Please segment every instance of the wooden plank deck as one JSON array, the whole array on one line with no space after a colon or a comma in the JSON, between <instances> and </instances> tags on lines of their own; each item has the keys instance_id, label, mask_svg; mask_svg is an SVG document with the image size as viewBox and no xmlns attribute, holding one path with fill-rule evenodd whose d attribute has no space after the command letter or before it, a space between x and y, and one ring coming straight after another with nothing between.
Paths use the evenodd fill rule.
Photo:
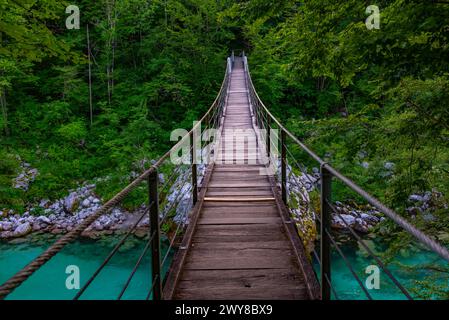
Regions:
<instances>
[{"instance_id":1,"label":"wooden plank deck","mask_svg":"<svg viewBox=\"0 0 449 320\"><path fill-rule=\"evenodd\" d=\"M222 141L218 158L206 178L206 184L200 195L199 210L187 233L180 251L174 262L177 266L171 269L164 291L164 299L305 299L316 298L312 292L314 286L309 284L311 268L307 264L302 247L296 232L292 231L288 215L282 215L279 198L272 177L260 174L260 170L266 168L262 163L260 151L256 144L256 134L253 126L242 60L237 58L232 74L223 127ZM248 141L241 146L232 145L232 129L243 130Z\"/></svg>"}]
</instances>

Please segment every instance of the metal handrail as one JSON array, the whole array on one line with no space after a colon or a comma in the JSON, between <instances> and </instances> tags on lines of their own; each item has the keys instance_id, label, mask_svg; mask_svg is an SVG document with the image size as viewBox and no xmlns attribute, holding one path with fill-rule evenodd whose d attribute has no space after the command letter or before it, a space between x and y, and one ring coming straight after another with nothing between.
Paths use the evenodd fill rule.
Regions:
<instances>
[{"instance_id":1,"label":"metal handrail","mask_svg":"<svg viewBox=\"0 0 449 320\"><path fill-rule=\"evenodd\" d=\"M152 260L152 284L147 296L147 300L152 294L154 300L162 299L162 284L164 280L160 270L168 255L168 251L161 263L160 250L160 227L174 206L172 205L163 220L159 222L159 212L160 198L158 194L158 171L171 154L183 146L187 139L193 139L194 132L204 123L210 127L218 126L223 115L223 111L229 86L234 59L232 54L227 60L226 72L218 94L211 106L203 116L184 137L149 168L95 212L73 230L60 238L43 253L8 280L0 288L0 299L4 299L8 295L68 244L77 239L81 233L100 217L122 201L125 197L145 180L148 184L148 193L149 203L147 212L150 216L150 227L149 238ZM243 51L242 55L249 91L249 96L259 127L269 129L271 124L275 124L280 128L282 144L281 183L282 198L287 206L286 173L286 158L288 150L285 141L287 137L291 139L312 158L320 164L321 172L321 243L320 258L322 298L329 299L332 291L336 297L336 291L332 286L330 268L330 244L334 242L330 234L330 219L333 207L330 201L333 176L338 179L423 243L449 262L449 251L434 240L415 227L324 161L282 125L270 112L261 100L253 84L248 66L247 58ZM196 151L192 144L191 151L191 161L192 197L194 206L198 196L197 165L194 159ZM122 239L93 275L75 298L79 297L117 251L125 239ZM147 244L119 296L123 295L149 247ZM267 135L266 147L269 153L271 146L270 135ZM174 246L175 238L170 241L169 250ZM173 176L161 187L166 188ZM179 224L175 233L176 237L180 228ZM131 229L125 237L133 231Z\"/></svg>"},{"instance_id":2,"label":"metal handrail","mask_svg":"<svg viewBox=\"0 0 449 320\"><path fill-rule=\"evenodd\" d=\"M40 255L10 278L0 286L0 299L4 299L12 292L45 264L68 244L74 241L93 223L101 216L107 213L114 207L120 203L127 195L138 187L143 182L147 180L149 193L149 206L148 208L150 216L150 238L152 242L152 262L153 260L152 277L153 283L147 297L148 299L153 291L153 299L162 299L161 284L163 280L160 272L161 266L160 257L159 214L158 177L158 170L169 157L172 152L176 152L187 140L193 138L193 132L201 128L202 122L211 127L219 125L219 120L223 115L223 110L230 80L230 76L232 71L232 64L231 57L227 57L226 70L219 92L214 101L207 111L188 133L181 138L172 148L162 156L150 167L96 211L71 231L64 235ZM129 233L120 241L118 246L112 251L83 288L75 297L76 300L80 296L101 270L117 251L120 246L133 230L129 230ZM192 152L191 156L192 186L192 192L193 204L195 204L198 190L197 181L197 166ZM121 296L125 292L121 292Z\"/></svg>"},{"instance_id":3,"label":"metal handrail","mask_svg":"<svg viewBox=\"0 0 449 320\"><path fill-rule=\"evenodd\" d=\"M286 193L286 155L285 138L287 136L313 159L320 165L321 188L321 238L321 260L320 265L321 271L322 299L330 299L331 288L327 280L330 279L330 246L331 240L326 230L330 229L330 220L332 209L330 202L332 185L331 182L333 177L335 177L396 223L435 253L444 259L449 262L449 250L417 228L411 224L405 219L389 208L367 192L351 180L342 174L321 158L279 122L279 121L268 109L260 98L254 86L249 69L247 57L243 54L244 68L249 89L250 101L254 109L254 114L259 127L269 129L271 125L275 124L280 129L282 147L281 156L281 186L282 198L287 206ZM266 134L267 153L270 153L270 135ZM409 299L408 293L401 290Z\"/></svg>"}]
</instances>

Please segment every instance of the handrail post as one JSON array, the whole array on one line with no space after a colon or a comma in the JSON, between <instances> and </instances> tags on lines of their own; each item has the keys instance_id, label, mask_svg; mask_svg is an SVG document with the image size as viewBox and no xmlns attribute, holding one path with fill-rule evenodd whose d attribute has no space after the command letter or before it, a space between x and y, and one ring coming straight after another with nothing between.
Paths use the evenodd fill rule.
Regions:
<instances>
[{"instance_id":1,"label":"handrail post","mask_svg":"<svg viewBox=\"0 0 449 320\"><path fill-rule=\"evenodd\" d=\"M282 199L285 205L287 205L287 175L286 168L287 170L286 149L286 132L281 127L281 183Z\"/></svg>"},{"instance_id":2,"label":"handrail post","mask_svg":"<svg viewBox=\"0 0 449 320\"><path fill-rule=\"evenodd\" d=\"M160 263L160 239L158 197L158 174L156 169L149 174L148 179L149 204L150 224L150 238L153 237L151 241L151 249L152 271L152 286L154 286L153 293L153 300L161 300L162 298L161 264Z\"/></svg>"},{"instance_id":3,"label":"handrail post","mask_svg":"<svg viewBox=\"0 0 449 320\"><path fill-rule=\"evenodd\" d=\"M328 233L330 229L331 221L331 209L328 202L332 201L331 200L332 175L325 167L325 163L321 167L321 224L320 228L321 246L320 250L321 258L321 294L322 300L331 300L331 289L330 285L331 279L331 262L330 239Z\"/></svg>"},{"instance_id":4,"label":"handrail post","mask_svg":"<svg viewBox=\"0 0 449 320\"><path fill-rule=\"evenodd\" d=\"M194 135L195 130L193 130L190 135L191 139L192 146L191 149L191 163L192 183L192 194L193 206L197 203L198 197L198 193L197 172L197 167L196 160L197 152L196 148L195 133Z\"/></svg>"},{"instance_id":5,"label":"handrail post","mask_svg":"<svg viewBox=\"0 0 449 320\"><path fill-rule=\"evenodd\" d=\"M270 158L271 148L271 142L270 125L270 118L267 114L266 127L266 145L267 157Z\"/></svg>"}]
</instances>

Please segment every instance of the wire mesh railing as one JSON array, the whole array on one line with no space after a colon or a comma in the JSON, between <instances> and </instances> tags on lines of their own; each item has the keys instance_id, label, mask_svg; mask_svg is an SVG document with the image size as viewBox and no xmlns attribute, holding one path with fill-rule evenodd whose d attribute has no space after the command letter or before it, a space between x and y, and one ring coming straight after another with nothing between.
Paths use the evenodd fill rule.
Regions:
<instances>
[{"instance_id":1,"label":"wire mesh railing","mask_svg":"<svg viewBox=\"0 0 449 320\"><path fill-rule=\"evenodd\" d=\"M165 279L164 268L168 264L170 256L181 241L183 233L188 223L188 214L198 201L198 191L201 187L201 181L204 175L205 167L214 151L214 143L208 144L207 151L203 149L202 137L197 138L198 132L219 128L225 106L234 57L230 56L227 60L225 75L219 92L215 100L204 116L165 154L160 158L149 168L75 228L60 238L44 252L0 286L0 300L5 298L58 253L67 245L78 239L82 232L102 216L121 204L123 200L133 192L139 192L143 184L147 184L147 206L93 273L75 295L74 300L81 299L93 282L123 246L128 238L140 227L145 226L148 230L145 245L116 299L122 299L139 267L149 251L151 258L151 282L146 299L158 300L163 299L163 284ZM166 233L169 238L168 248L163 256L161 250L161 227L166 227ZM184 148L188 150L188 154L178 161L173 161L172 156ZM168 172L168 178L163 181L160 177L159 172ZM207 154L208 159L205 163L198 159L203 153Z\"/></svg>"},{"instance_id":2,"label":"wire mesh railing","mask_svg":"<svg viewBox=\"0 0 449 320\"><path fill-rule=\"evenodd\" d=\"M449 251L435 240L416 228L405 219L386 206L348 178L343 175L317 155L281 124L271 113L261 100L256 91L249 70L247 57L242 53L252 112L256 126L262 132L257 136L261 138L262 150L266 157L277 170L274 175L279 184L283 202L290 211L292 218L296 218L289 200L290 193L288 189L288 183L299 186L299 190L315 189L319 194L319 214L312 213L314 225L319 225L319 231L313 239L318 239L318 254L315 245L311 250L311 258L315 258L319 266L319 274L321 290L321 298L325 300L331 299L331 295L338 300L338 295L332 282L331 271L331 247L333 247L368 300L373 298L356 272L354 267L341 248L332 233L331 226L332 213L341 219L353 237L399 290L405 298L412 300L412 296L376 253L369 247L353 227L346 222L332 202L332 181L335 179L354 192L411 235L420 243L424 245L445 260L449 262ZM319 165L320 170L316 177L311 178L306 169L295 156L295 152L301 152ZM307 211L311 209L310 199L305 196L303 210ZM299 181L294 173L295 171L303 174L304 179ZM303 223L305 218L302 218L298 223Z\"/></svg>"}]
</instances>

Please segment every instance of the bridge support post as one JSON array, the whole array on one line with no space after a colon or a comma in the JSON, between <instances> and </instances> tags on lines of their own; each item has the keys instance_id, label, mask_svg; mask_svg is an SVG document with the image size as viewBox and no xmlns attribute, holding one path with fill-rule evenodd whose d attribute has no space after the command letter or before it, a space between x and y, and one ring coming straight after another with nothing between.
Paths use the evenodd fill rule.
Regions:
<instances>
[{"instance_id":1,"label":"bridge support post","mask_svg":"<svg viewBox=\"0 0 449 320\"><path fill-rule=\"evenodd\" d=\"M191 143L192 143L191 152L191 163L192 183L192 194L193 205L194 207L198 200L198 193L197 172L197 163L196 165L197 152L195 134L195 130L193 130L190 135Z\"/></svg>"},{"instance_id":2,"label":"bridge support post","mask_svg":"<svg viewBox=\"0 0 449 320\"><path fill-rule=\"evenodd\" d=\"M331 194L332 174L322 164L321 169L321 224L320 228L321 246L320 250L321 258L320 256L321 264L321 294L322 300L331 300L331 262L330 239L328 232L330 232L331 220L331 213L332 211L329 205L328 201L331 202Z\"/></svg>"},{"instance_id":3,"label":"bridge support post","mask_svg":"<svg viewBox=\"0 0 449 320\"><path fill-rule=\"evenodd\" d=\"M286 169L287 169L286 148L286 134L285 130L281 129L281 183L282 199L285 205L287 205L287 173Z\"/></svg>"},{"instance_id":4,"label":"bridge support post","mask_svg":"<svg viewBox=\"0 0 449 320\"><path fill-rule=\"evenodd\" d=\"M157 191L158 179L158 175L157 170L155 170L149 174L148 179L149 200L150 228L150 240L152 236L153 237L151 241L151 249L152 271L153 300L162 300L162 281L161 276L160 253L160 245L159 212L158 189Z\"/></svg>"},{"instance_id":5,"label":"bridge support post","mask_svg":"<svg viewBox=\"0 0 449 320\"><path fill-rule=\"evenodd\" d=\"M268 117L266 121L266 146L267 156L270 160L271 146L271 140L270 123L270 118Z\"/></svg>"}]
</instances>

